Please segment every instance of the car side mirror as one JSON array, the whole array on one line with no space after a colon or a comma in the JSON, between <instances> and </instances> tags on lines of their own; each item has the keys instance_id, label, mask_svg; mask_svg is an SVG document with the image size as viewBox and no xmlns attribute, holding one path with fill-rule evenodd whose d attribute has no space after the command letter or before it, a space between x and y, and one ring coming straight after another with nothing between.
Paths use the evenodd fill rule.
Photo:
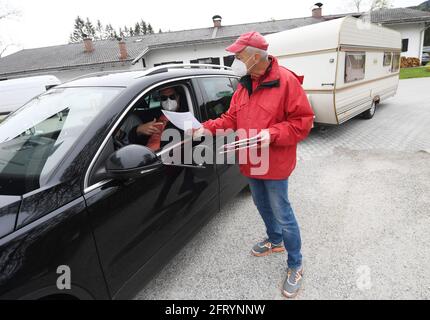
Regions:
<instances>
[{"instance_id":1,"label":"car side mirror","mask_svg":"<svg viewBox=\"0 0 430 320\"><path fill-rule=\"evenodd\" d=\"M107 160L105 166L106 172L108 177L113 179L124 180L139 178L159 168L163 165L155 153L149 148L139 145L128 145L114 152Z\"/></svg>"}]
</instances>

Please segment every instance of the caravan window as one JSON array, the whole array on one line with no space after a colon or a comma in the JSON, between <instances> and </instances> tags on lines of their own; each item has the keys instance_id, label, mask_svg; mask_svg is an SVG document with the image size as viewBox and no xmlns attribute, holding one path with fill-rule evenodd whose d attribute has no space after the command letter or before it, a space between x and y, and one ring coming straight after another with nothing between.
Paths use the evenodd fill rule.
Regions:
<instances>
[{"instance_id":1,"label":"caravan window","mask_svg":"<svg viewBox=\"0 0 430 320\"><path fill-rule=\"evenodd\" d=\"M400 68L400 53L394 53L393 56L392 67L391 71L394 72L398 72Z\"/></svg>"},{"instance_id":2,"label":"caravan window","mask_svg":"<svg viewBox=\"0 0 430 320\"><path fill-rule=\"evenodd\" d=\"M383 65L384 67L391 66L392 64L392 53L390 52L385 52L384 55Z\"/></svg>"},{"instance_id":3,"label":"caravan window","mask_svg":"<svg viewBox=\"0 0 430 320\"><path fill-rule=\"evenodd\" d=\"M345 75L345 83L347 83L364 79L365 75L365 70L366 52L346 52Z\"/></svg>"}]
</instances>

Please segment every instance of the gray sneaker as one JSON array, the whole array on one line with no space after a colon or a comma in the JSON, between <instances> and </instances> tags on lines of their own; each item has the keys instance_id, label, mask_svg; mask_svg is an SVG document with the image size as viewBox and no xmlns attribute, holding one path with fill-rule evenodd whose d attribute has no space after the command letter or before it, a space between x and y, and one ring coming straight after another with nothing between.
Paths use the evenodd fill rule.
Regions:
<instances>
[{"instance_id":1,"label":"gray sneaker","mask_svg":"<svg viewBox=\"0 0 430 320\"><path fill-rule=\"evenodd\" d=\"M288 268L287 272L287 276L284 282L282 290L283 295L288 298L292 298L296 297L298 293L301 288L303 278L304 270L302 265L301 267L300 267L296 269Z\"/></svg>"},{"instance_id":2,"label":"gray sneaker","mask_svg":"<svg viewBox=\"0 0 430 320\"><path fill-rule=\"evenodd\" d=\"M260 257L266 256L272 253L277 253L286 251L282 243L278 244L273 244L267 239L266 239L261 242L257 243L252 249L251 253L255 256Z\"/></svg>"}]
</instances>

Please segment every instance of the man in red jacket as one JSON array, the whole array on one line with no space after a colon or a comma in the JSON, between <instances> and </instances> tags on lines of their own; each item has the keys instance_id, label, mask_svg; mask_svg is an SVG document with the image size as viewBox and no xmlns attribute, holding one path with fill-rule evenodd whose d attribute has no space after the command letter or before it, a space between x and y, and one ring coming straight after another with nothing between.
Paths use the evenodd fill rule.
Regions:
<instances>
[{"instance_id":1,"label":"man in red jacket","mask_svg":"<svg viewBox=\"0 0 430 320\"><path fill-rule=\"evenodd\" d=\"M256 32L251 32L242 35L235 43L229 46L226 50L235 54L235 60L232 66L233 70L242 77L237 90L233 96L229 110L219 118L205 122L202 128L194 132L195 137L201 136L205 134L216 134L223 130L231 129L238 131L256 132L261 142L261 148L268 148L268 170L262 174L255 174L255 164L248 162L240 165L241 172L248 177L253 200L266 226L267 238L252 248L252 255L259 257L287 250L288 254L288 265L286 278L283 285L282 293L289 298L295 297L301 287L303 271L300 230L288 198L288 180L296 165L296 154L297 144L307 137L312 127L314 114L302 86L303 78L280 66L276 58L267 54L268 44L262 35Z\"/></svg>"}]
</instances>

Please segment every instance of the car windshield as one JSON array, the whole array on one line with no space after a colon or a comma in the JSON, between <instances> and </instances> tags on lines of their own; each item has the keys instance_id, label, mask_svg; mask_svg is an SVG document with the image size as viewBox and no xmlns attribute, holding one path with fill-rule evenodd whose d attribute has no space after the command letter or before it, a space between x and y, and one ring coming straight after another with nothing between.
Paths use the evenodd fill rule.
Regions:
<instances>
[{"instance_id":1,"label":"car windshield","mask_svg":"<svg viewBox=\"0 0 430 320\"><path fill-rule=\"evenodd\" d=\"M94 87L82 87L78 88L55 88L35 98L4 120L0 125L0 195L21 195L37 189L44 185L52 172L59 164L66 154L105 106L110 102L121 92L122 88Z\"/></svg>"}]
</instances>

